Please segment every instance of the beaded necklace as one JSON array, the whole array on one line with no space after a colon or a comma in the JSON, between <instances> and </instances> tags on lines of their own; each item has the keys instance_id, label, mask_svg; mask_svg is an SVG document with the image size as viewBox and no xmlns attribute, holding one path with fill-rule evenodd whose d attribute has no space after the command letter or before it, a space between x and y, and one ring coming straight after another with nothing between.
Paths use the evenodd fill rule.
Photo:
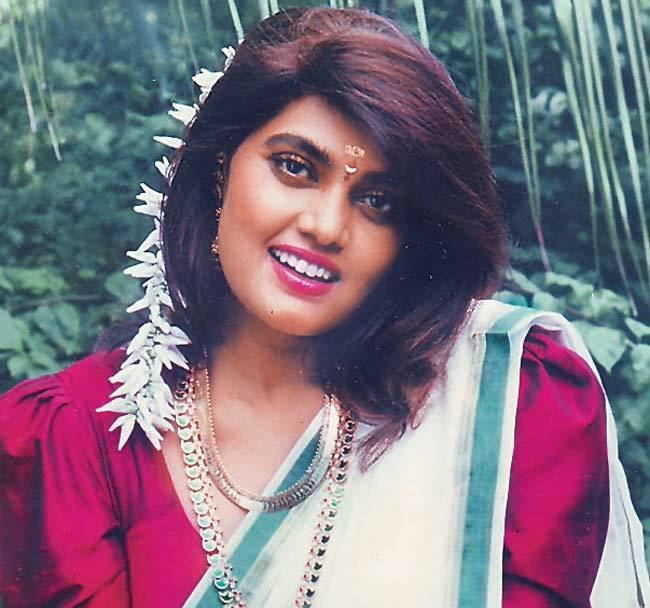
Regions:
<instances>
[{"instance_id":1,"label":"beaded necklace","mask_svg":"<svg viewBox=\"0 0 650 608\"><path fill-rule=\"evenodd\" d=\"M226 556L222 528L212 491L213 487L207 464L206 453L200 433L195 397L196 373L192 371L183 376L176 384L174 408L174 416L181 442L185 472L202 544L220 602L228 608L247 608L231 566ZM358 423L334 400L334 406L339 412L339 421L333 457L326 473L326 484L312 542L294 604L298 608L307 608L311 606L321 574L339 506L344 494L348 465L355 433Z\"/></svg>"}]
</instances>

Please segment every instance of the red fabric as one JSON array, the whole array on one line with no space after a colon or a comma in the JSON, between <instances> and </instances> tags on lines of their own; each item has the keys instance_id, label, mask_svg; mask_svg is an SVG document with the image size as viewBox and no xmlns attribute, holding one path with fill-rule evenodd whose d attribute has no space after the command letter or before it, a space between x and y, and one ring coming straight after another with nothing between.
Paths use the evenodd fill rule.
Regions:
<instances>
[{"instance_id":1,"label":"red fabric","mask_svg":"<svg viewBox=\"0 0 650 608\"><path fill-rule=\"evenodd\" d=\"M526 339L522 363L514 450L507 509L504 554L504 608L589 608L589 598L603 550L609 513L609 495L605 404L601 389L587 364L578 356L563 348L539 331L534 331Z\"/></svg>"},{"instance_id":2,"label":"red fabric","mask_svg":"<svg viewBox=\"0 0 650 608\"><path fill-rule=\"evenodd\" d=\"M64 607L81 605L96 608L144 607L179 608L203 574L207 565L197 536L178 501L162 457L141 434L135 433L121 453L116 450L117 434L108 432L108 427L117 415L93 411L105 402L113 388L107 379L119 366L122 354L118 351L110 356L94 355L56 375L22 383L0 399L0 593L4 608L49 606Z\"/></svg>"},{"instance_id":3,"label":"red fabric","mask_svg":"<svg viewBox=\"0 0 650 608\"><path fill-rule=\"evenodd\" d=\"M114 415L95 413L95 408L107 401L112 388L107 379L119 366L121 353L91 356L61 373L25 382L0 398L0 594L5 608L42 606L143 607L178 608L204 573L205 560L198 538L177 499L161 454L152 449L144 437L135 433L121 453L116 450L117 436L106 431ZM586 607L604 542L608 512L607 466L604 407L598 386L585 363L539 334L527 338L522 364L521 387L504 551L504 608Z\"/></svg>"}]
</instances>

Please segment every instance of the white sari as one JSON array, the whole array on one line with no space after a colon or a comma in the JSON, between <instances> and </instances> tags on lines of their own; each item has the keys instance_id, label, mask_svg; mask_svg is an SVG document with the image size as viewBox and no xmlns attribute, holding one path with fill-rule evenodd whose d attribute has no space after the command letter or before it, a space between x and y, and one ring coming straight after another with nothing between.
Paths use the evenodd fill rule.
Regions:
<instances>
[{"instance_id":1,"label":"white sari","mask_svg":"<svg viewBox=\"0 0 650 608\"><path fill-rule=\"evenodd\" d=\"M575 329L559 315L503 305L496 302L480 302L455 347L447 367L447 381L432 392L423 421L416 430L408 430L366 474L352 466L313 605L326 608L369 607L501 608L502 602L502 568L505 519L523 343L532 325L544 327L561 344L575 351L594 368L591 358ZM293 604L304 570L322 497L318 493L289 511L272 514L249 513L226 547L249 608L287 608ZM650 606L650 583L644 557L642 529L631 503L628 488L618 457L615 426L608 403L607 422L610 477L610 520L604 551L591 599L593 608L634 608ZM302 473L314 450L320 423L314 420L265 491L269 493L289 485ZM187 608L220 606L208 571L185 604Z\"/></svg>"}]
</instances>

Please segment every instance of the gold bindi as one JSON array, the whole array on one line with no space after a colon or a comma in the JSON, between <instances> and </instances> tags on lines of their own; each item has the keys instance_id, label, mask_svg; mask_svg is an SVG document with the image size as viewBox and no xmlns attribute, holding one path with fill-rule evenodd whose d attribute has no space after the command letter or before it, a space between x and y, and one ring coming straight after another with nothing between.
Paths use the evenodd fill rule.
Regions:
<instances>
[{"instance_id":1,"label":"gold bindi","mask_svg":"<svg viewBox=\"0 0 650 608\"><path fill-rule=\"evenodd\" d=\"M359 146L351 144L347 144L344 149L346 155L347 155L353 158L350 161L346 162L344 166L345 175L344 179L348 178L352 175L356 174L358 170L357 164L357 160L363 158L365 155L365 150Z\"/></svg>"}]
</instances>

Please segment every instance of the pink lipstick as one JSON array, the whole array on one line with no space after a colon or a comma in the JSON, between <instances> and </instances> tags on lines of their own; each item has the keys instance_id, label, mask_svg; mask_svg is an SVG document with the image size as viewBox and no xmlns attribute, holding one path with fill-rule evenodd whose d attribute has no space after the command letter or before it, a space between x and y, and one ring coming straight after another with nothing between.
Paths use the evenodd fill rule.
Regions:
<instances>
[{"instance_id":1,"label":"pink lipstick","mask_svg":"<svg viewBox=\"0 0 650 608\"><path fill-rule=\"evenodd\" d=\"M274 246L269 249L273 268L279 280L288 291L297 295L314 297L323 295L329 292L340 279L340 271L337 265L327 257L309 250L294 246L282 244Z\"/></svg>"}]
</instances>

